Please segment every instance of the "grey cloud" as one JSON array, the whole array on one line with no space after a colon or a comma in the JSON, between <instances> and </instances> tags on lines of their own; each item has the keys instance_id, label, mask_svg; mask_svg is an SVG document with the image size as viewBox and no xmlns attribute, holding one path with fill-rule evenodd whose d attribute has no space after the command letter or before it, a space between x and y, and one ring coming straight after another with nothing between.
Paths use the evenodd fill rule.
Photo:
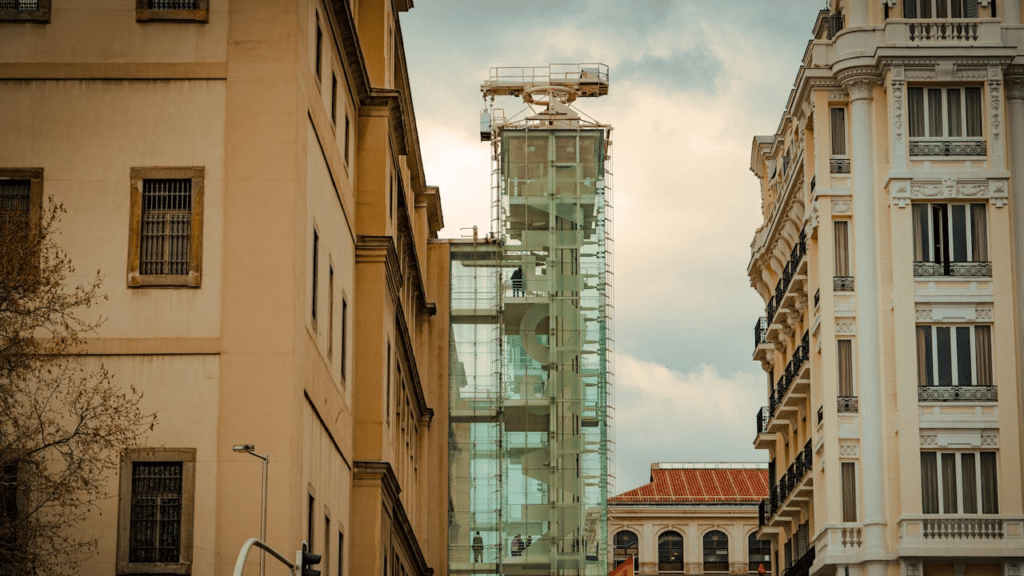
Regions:
<instances>
[{"instance_id":1,"label":"grey cloud","mask_svg":"<svg viewBox=\"0 0 1024 576\"><path fill-rule=\"evenodd\" d=\"M619 63L615 70L614 78L616 82L620 80L672 90L696 91L706 93L714 93L715 84L722 70L722 62L708 49L702 46L683 52L677 52L668 57L646 55L634 60L629 60Z\"/></svg>"}]
</instances>

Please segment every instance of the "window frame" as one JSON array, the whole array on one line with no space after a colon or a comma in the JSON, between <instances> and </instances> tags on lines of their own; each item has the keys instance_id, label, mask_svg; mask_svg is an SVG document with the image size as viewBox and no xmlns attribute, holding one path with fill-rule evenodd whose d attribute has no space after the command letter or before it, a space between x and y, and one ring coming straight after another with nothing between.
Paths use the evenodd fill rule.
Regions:
<instances>
[{"instance_id":1,"label":"window frame","mask_svg":"<svg viewBox=\"0 0 1024 576\"><path fill-rule=\"evenodd\" d=\"M663 532L658 535L657 543L658 555L658 566L657 571L660 573L683 573L685 570L685 541L681 532L671 529ZM672 542L668 538L678 537L678 562L672 562L664 561L664 555L673 553L671 546ZM669 566L677 563L678 569L662 566Z\"/></svg>"},{"instance_id":2,"label":"window frame","mask_svg":"<svg viewBox=\"0 0 1024 576\"><path fill-rule=\"evenodd\" d=\"M149 7L150 0L136 0L136 22L143 22L161 21L168 22L193 22L206 23L209 19L209 0L195 0L196 7L192 9L158 9Z\"/></svg>"},{"instance_id":3,"label":"window frame","mask_svg":"<svg viewBox=\"0 0 1024 576\"><path fill-rule=\"evenodd\" d=\"M988 230L988 204L981 202L912 202L914 262L947 265L955 263L981 263L990 262ZM956 259L954 209L964 208L964 245L965 259ZM981 219L975 217L980 206ZM980 234L979 242L975 243L975 236ZM979 256L976 260L976 252Z\"/></svg>"},{"instance_id":4,"label":"window frame","mask_svg":"<svg viewBox=\"0 0 1024 576\"><path fill-rule=\"evenodd\" d=\"M130 173L130 192L128 257L127 264L127 284L129 288L150 287L180 287L197 288L201 287L203 246L203 216L205 167L132 167ZM143 191L144 181L155 179L191 179L190 247L189 273L185 275L160 275L142 274L140 268Z\"/></svg>"},{"instance_id":5,"label":"window frame","mask_svg":"<svg viewBox=\"0 0 1024 576\"><path fill-rule=\"evenodd\" d=\"M25 9L0 9L0 22L26 22L49 23L51 14L51 0L38 0L36 8L31 10Z\"/></svg>"},{"instance_id":6,"label":"window frame","mask_svg":"<svg viewBox=\"0 0 1024 576\"><path fill-rule=\"evenodd\" d=\"M628 529L621 529L615 533L612 539L613 545L613 564L616 567L624 563L629 556L633 556L634 568L634 572L639 571L639 549L640 543L639 536L635 531ZM633 546L624 543L620 544L620 535L630 534L633 538Z\"/></svg>"},{"instance_id":7,"label":"window frame","mask_svg":"<svg viewBox=\"0 0 1024 576\"><path fill-rule=\"evenodd\" d=\"M729 562L729 537L723 530L713 529L705 533L702 537L702 568L704 573L726 573L730 571ZM711 536L719 534L724 538L720 541L724 543L725 559L723 563L721 560L708 561L709 551L710 550L713 556L717 558L721 557L720 550L724 547L718 545L719 539ZM724 569L715 569L715 567L725 563ZM709 542L715 545L709 549L709 547Z\"/></svg>"},{"instance_id":8,"label":"window frame","mask_svg":"<svg viewBox=\"0 0 1024 576\"><path fill-rule=\"evenodd\" d=\"M917 324L915 328L918 359L918 388L974 387L995 387L992 325L983 323L975 324L936 324ZM959 381L960 370L958 348L960 337L957 329L968 329L971 378L970 383L964 384ZM939 334L940 329L949 330L949 362L950 384L944 384L940 382ZM985 359L979 355L977 329L985 327L988 331L988 354ZM987 372L991 381L986 383L980 382L982 369L981 360L987 362ZM926 359L930 364L921 375L921 361ZM927 339L922 338L923 333L928 335ZM920 346L926 346L923 351Z\"/></svg>"},{"instance_id":9,"label":"window frame","mask_svg":"<svg viewBox=\"0 0 1024 576\"><path fill-rule=\"evenodd\" d=\"M904 18L910 19L933 20L943 20L947 19L960 20L971 20L980 18L980 11L977 0L974 0L975 8L979 13L975 16L969 16L963 15L958 18L952 16L953 7L956 3L960 4L962 10L966 13L966 7L963 0L904 0ZM937 2L944 4L947 13L946 16L938 16ZM928 16L922 16L926 2L932 14ZM908 14L907 9L908 3L913 4L913 13Z\"/></svg>"},{"instance_id":10,"label":"window frame","mask_svg":"<svg viewBox=\"0 0 1024 576\"><path fill-rule=\"evenodd\" d=\"M753 573L758 573L759 565L766 564L765 569L769 575L772 571L772 558L771 541L756 538L756 533L751 533L748 537L748 572ZM758 552L764 552L758 556L763 556L766 560L756 560L758 566L754 566L755 560L752 559L756 542ZM767 546L767 550L765 553L765 546Z\"/></svg>"},{"instance_id":11,"label":"window frame","mask_svg":"<svg viewBox=\"0 0 1024 576\"><path fill-rule=\"evenodd\" d=\"M195 473L196 448L130 448L122 453L120 461L116 575L159 574L190 575L192 570L194 523ZM181 529L179 559L178 563L156 562L151 563L137 562L129 562L130 549L133 467L134 462L182 462Z\"/></svg>"},{"instance_id":12,"label":"window frame","mask_svg":"<svg viewBox=\"0 0 1024 576\"><path fill-rule=\"evenodd\" d=\"M920 141L934 141L947 140L962 141L985 140L985 119L984 90L982 86L974 85L919 85L907 87L908 137ZM977 112L980 125L980 133L973 135L969 134L968 89L975 89L979 92L977 100L978 106ZM950 110L950 93L953 89L959 92L959 113L960 135L951 135ZM941 134L932 134L932 123L936 121L928 93L936 90L940 91L940 109L938 113L941 124ZM924 133L914 134L915 122L914 118L916 105L912 97L919 90L921 95L921 128Z\"/></svg>"},{"instance_id":13,"label":"window frame","mask_svg":"<svg viewBox=\"0 0 1024 576\"><path fill-rule=\"evenodd\" d=\"M999 492L999 475L998 452L993 450L921 450L921 484L922 514L931 515L986 515L999 514L998 496ZM975 512L965 512L964 468L963 461L965 455L972 455L974 472ZM946 492L946 481L943 477L943 456L952 456L954 460L954 480L956 484L955 502L956 510L946 511L946 499L951 495ZM992 497L995 510L986 512L985 507L984 480L985 466L982 462L982 455L991 455L994 465L992 472L995 491ZM928 511L927 492L925 484L928 480L925 473L925 455L934 455L935 503L935 511Z\"/></svg>"}]
</instances>

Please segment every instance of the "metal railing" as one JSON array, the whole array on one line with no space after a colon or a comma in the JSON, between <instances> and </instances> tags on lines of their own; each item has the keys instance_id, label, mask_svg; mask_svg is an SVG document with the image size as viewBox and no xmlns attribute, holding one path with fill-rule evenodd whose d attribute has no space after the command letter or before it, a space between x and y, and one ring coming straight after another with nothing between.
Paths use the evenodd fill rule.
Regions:
<instances>
[{"instance_id":1,"label":"metal railing","mask_svg":"<svg viewBox=\"0 0 1024 576\"><path fill-rule=\"evenodd\" d=\"M835 174L850 174L851 170L851 161L847 158L830 158L830 173Z\"/></svg>"},{"instance_id":2,"label":"metal railing","mask_svg":"<svg viewBox=\"0 0 1024 576\"><path fill-rule=\"evenodd\" d=\"M794 382L798 377L802 369L805 362L809 359L810 355L809 333L805 332L801 340L800 344L794 352L783 373L777 382L772 393L769 398L770 416L774 417L778 407Z\"/></svg>"},{"instance_id":3,"label":"metal railing","mask_svg":"<svg viewBox=\"0 0 1024 576\"><path fill-rule=\"evenodd\" d=\"M794 246L791 252L790 258L784 268L781 276L776 285L774 293L772 297L769 301L766 310L766 317L769 324L773 319L799 267L799 265L806 253L806 235L802 232L799 237L798 241Z\"/></svg>"},{"instance_id":4,"label":"metal railing","mask_svg":"<svg viewBox=\"0 0 1024 576\"><path fill-rule=\"evenodd\" d=\"M910 142L909 156L987 156L987 145L985 140L915 140Z\"/></svg>"},{"instance_id":5,"label":"metal railing","mask_svg":"<svg viewBox=\"0 0 1024 576\"><path fill-rule=\"evenodd\" d=\"M155 10L194 10L198 9L198 4L197 0L148 0L148 8Z\"/></svg>"},{"instance_id":6,"label":"metal railing","mask_svg":"<svg viewBox=\"0 0 1024 576\"><path fill-rule=\"evenodd\" d=\"M769 410L769 406L764 406L757 412L757 433L760 434L767 432L768 428Z\"/></svg>"},{"instance_id":7,"label":"metal railing","mask_svg":"<svg viewBox=\"0 0 1024 576\"><path fill-rule=\"evenodd\" d=\"M0 10L38 10L38 0L0 0Z\"/></svg>"},{"instance_id":8,"label":"metal railing","mask_svg":"<svg viewBox=\"0 0 1024 576\"><path fill-rule=\"evenodd\" d=\"M859 400L857 396L837 396L837 412L842 413L859 413Z\"/></svg>"},{"instance_id":9,"label":"metal railing","mask_svg":"<svg viewBox=\"0 0 1024 576\"><path fill-rule=\"evenodd\" d=\"M855 288L854 276L834 276L833 292L853 292Z\"/></svg>"},{"instance_id":10,"label":"metal railing","mask_svg":"<svg viewBox=\"0 0 1024 576\"><path fill-rule=\"evenodd\" d=\"M768 321L766 317L761 317L755 322L754 332L755 348L765 341L765 337L768 326Z\"/></svg>"},{"instance_id":11,"label":"metal railing","mask_svg":"<svg viewBox=\"0 0 1024 576\"><path fill-rule=\"evenodd\" d=\"M769 525L770 521L780 509L785 500L799 487L801 481L813 470L813 445L809 439L803 448L798 454L787 470L779 480L777 485L772 486L768 497L759 504L759 521L761 527Z\"/></svg>"},{"instance_id":12,"label":"metal railing","mask_svg":"<svg viewBox=\"0 0 1024 576\"><path fill-rule=\"evenodd\" d=\"M910 41L923 42L933 41L938 42L976 42L979 37L979 23L975 20L966 19L958 20L922 20L907 22Z\"/></svg>"},{"instance_id":13,"label":"metal railing","mask_svg":"<svg viewBox=\"0 0 1024 576\"><path fill-rule=\"evenodd\" d=\"M995 386L981 386L966 385L962 386L918 386L918 401L974 402L997 401L997 390Z\"/></svg>"},{"instance_id":14,"label":"metal railing","mask_svg":"<svg viewBox=\"0 0 1024 576\"><path fill-rule=\"evenodd\" d=\"M812 545L803 556L799 559L790 567L783 572L783 576L808 576L815 559L815 549Z\"/></svg>"},{"instance_id":15,"label":"metal railing","mask_svg":"<svg viewBox=\"0 0 1024 576\"><path fill-rule=\"evenodd\" d=\"M913 264L913 273L915 277L932 277L937 276L960 277L992 277L992 263L988 261L968 262L927 262L915 261Z\"/></svg>"}]
</instances>

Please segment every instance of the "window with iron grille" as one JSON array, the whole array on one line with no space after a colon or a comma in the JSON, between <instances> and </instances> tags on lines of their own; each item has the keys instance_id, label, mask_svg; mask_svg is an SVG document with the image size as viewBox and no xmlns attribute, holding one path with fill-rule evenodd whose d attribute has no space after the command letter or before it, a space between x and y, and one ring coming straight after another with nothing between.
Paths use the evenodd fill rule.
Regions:
<instances>
[{"instance_id":1,"label":"window with iron grille","mask_svg":"<svg viewBox=\"0 0 1024 576\"><path fill-rule=\"evenodd\" d=\"M51 0L0 0L0 21L21 21L48 22L50 19L50 8Z\"/></svg>"},{"instance_id":2,"label":"window with iron grille","mask_svg":"<svg viewBox=\"0 0 1024 576\"><path fill-rule=\"evenodd\" d=\"M680 533L673 531L669 531L661 534L658 539L658 572L681 572L684 570L683 557L683 538Z\"/></svg>"},{"instance_id":3,"label":"window with iron grille","mask_svg":"<svg viewBox=\"0 0 1024 576\"><path fill-rule=\"evenodd\" d=\"M195 449L132 449L125 452L121 464L121 487L117 574L153 573L166 574L191 574L195 460Z\"/></svg>"},{"instance_id":4,"label":"window with iron grille","mask_svg":"<svg viewBox=\"0 0 1024 576\"><path fill-rule=\"evenodd\" d=\"M729 572L728 538L725 533L717 530L713 530L705 534L703 538L703 563L705 572Z\"/></svg>"},{"instance_id":5,"label":"window with iron grille","mask_svg":"<svg viewBox=\"0 0 1024 576\"><path fill-rule=\"evenodd\" d=\"M129 286L178 286L199 287L201 279L202 235L203 168L132 168L132 187L128 277Z\"/></svg>"},{"instance_id":6,"label":"window with iron grille","mask_svg":"<svg viewBox=\"0 0 1024 576\"><path fill-rule=\"evenodd\" d=\"M962 87L911 87L907 88L908 106L908 119L911 156L985 156L987 152L986 143L983 137L982 87L978 86Z\"/></svg>"},{"instance_id":7,"label":"window with iron grille","mask_svg":"<svg viewBox=\"0 0 1024 576\"><path fill-rule=\"evenodd\" d=\"M0 169L0 254L0 284L19 283L35 274L39 270L38 248L35 244L41 210L42 186L43 169Z\"/></svg>"},{"instance_id":8,"label":"window with iron grille","mask_svg":"<svg viewBox=\"0 0 1024 576\"><path fill-rule=\"evenodd\" d=\"M209 10L209 0L136 0L136 21L151 21L156 20L190 22L208 22Z\"/></svg>"},{"instance_id":9,"label":"window with iron grille","mask_svg":"<svg viewBox=\"0 0 1024 576\"><path fill-rule=\"evenodd\" d=\"M18 490L18 478L19 466L17 462L12 462L0 466L0 565L11 562L18 552L19 497Z\"/></svg>"},{"instance_id":10,"label":"window with iron grille","mask_svg":"<svg viewBox=\"0 0 1024 576\"><path fill-rule=\"evenodd\" d=\"M26 230L29 221L31 190L31 184L29 180L0 180L0 229L7 233L17 230Z\"/></svg>"}]
</instances>

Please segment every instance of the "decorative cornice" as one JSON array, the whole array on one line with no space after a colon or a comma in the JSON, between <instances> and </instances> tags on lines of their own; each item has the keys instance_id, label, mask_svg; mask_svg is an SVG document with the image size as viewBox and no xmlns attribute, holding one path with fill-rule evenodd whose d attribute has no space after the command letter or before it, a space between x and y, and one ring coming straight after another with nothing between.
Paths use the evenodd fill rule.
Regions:
<instances>
[{"instance_id":1,"label":"decorative cornice","mask_svg":"<svg viewBox=\"0 0 1024 576\"><path fill-rule=\"evenodd\" d=\"M850 102L865 99L871 99L873 92L873 87L881 83L881 76L877 68L870 66L862 66L843 70L837 73L837 78L842 84L844 88L850 95Z\"/></svg>"},{"instance_id":2,"label":"decorative cornice","mask_svg":"<svg viewBox=\"0 0 1024 576\"><path fill-rule=\"evenodd\" d=\"M391 236L361 236L357 236L356 249L356 264L367 263L384 263L386 280L392 299L396 301L400 300L399 296L403 281L397 250Z\"/></svg>"},{"instance_id":3,"label":"decorative cornice","mask_svg":"<svg viewBox=\"0 0 1024 576\"><path fill-rule=\"evenodd\" d=\"M366 461L358 460L353 462L353 483L369 486L379 485L382 494L383 504L391 508L393 520L393 526L401 537L399 541L405 544L414 564L415 576L430 576L434 575L434 569L428 565L411 523L400 499L401 487L390 463L385 461Z\"/></svg>"}]
</instances>

